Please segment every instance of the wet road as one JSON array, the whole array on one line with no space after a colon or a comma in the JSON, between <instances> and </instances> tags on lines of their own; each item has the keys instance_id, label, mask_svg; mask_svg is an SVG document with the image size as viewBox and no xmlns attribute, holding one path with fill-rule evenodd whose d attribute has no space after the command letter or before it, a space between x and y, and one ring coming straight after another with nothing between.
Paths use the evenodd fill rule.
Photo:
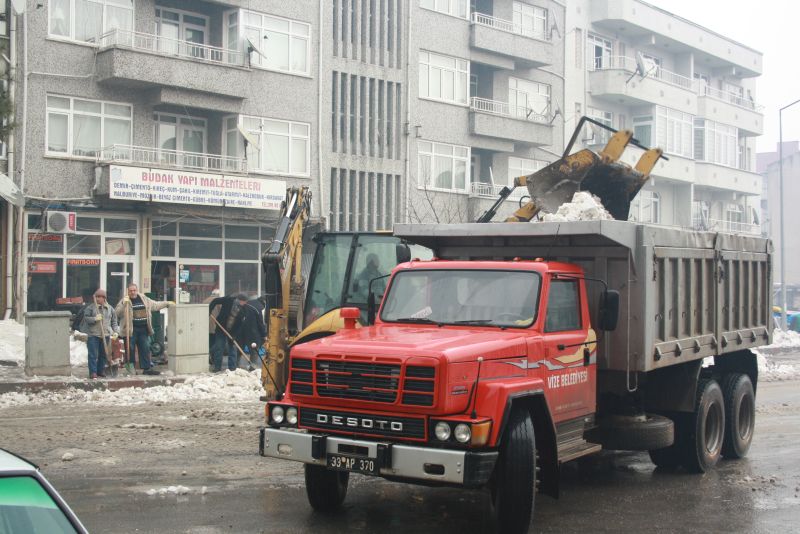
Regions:
<instances>
[{"instance_id":1,"label":"wet road","mask_svg":"<svg viewBox=\"0 0 800 534\"><path fill-rule=\"evenodd\" d=\"M87 405L33 406L1 410L0 446L22 453L39 465L92 532L124 533L133 532L249 533L264 532L479 532L488 528L488 499L483 492L409 486L361 476L353 477L343 513L329 518L314 514L306 501L301 464L267 460L256 455L259 403L235 406L206 403L98 408ZM800 524L800 381L759 384L756 438L747 460L721 463L716 470L703 476L657 472L646 454L606 454L578 464L565 466L562 476L562 497L557 501L545 496L537 498L534 525L537 532L798 532ZM181 484L186 494L157 493ZM75 457L70 461L61 460L66 452Z\"/></svg>"}]
</instances>

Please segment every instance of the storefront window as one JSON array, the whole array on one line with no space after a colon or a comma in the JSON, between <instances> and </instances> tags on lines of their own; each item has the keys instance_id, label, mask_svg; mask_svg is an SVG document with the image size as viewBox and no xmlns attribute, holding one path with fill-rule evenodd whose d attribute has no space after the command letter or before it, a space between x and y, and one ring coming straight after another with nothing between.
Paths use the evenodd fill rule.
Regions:
<instances>
[{"instance_id":1,"label":"storefront window","mask_svg":"<svg viewBox=\"0 0 800 534\"><path fill-rule=\"evenodd\" d=\"M179 253L182 258L197 258L222 259L222 241L181 239L179 245Z\"/></svg>"},{"instance_id":2,"label":"storefront window","mask_svg":"<svg viewBox=\"0 0 800 534\"><path fill-rule=\"evenodd\" d=\"M115 219L107 218L105 221L105 232L110 233L114 233L135 234L137 230L137 221L134 219Z\"/></svg>"},{"instance_id":3,"label":"storefront window","mask_svg":"<svg viewBox=\"0 0 800 534\"><path fill-rule=\"evenodd\" d=\"M259 255L258 244L257 242L227 241L225 244L225 255L226 259L234 259L257 260Z\"/></svg>"},{"instance_id":4,"label":"storefront window","mask_svg":"<svg viewBox=\"0 0 800 534\"><path fill-rule=\"evenodd\" d=\"M78 216L76 219L76 225L77 231L82 232L100 232L102 219L98 217L86 217Z\"/></svg>"},{"instance_id":5,"label":"storefront window","mask_svg":"<svg viewBox=\"0 0 800 534\"><path fill-rule=\"evenodd\" d=\"M135 238L107 237L105 243L105 253L108 255L135 255Z\"/></svg>"},{"instance_id":6,"label":"storefront window","mask_svg":"<svg viewBox=\"0 0 800 534\"><path fill-rule=\"evenodd\" d=\"M181 264L179 267L179 278L180 296L179 298L181 303L201 303L211 296L212 291L219 288L220 274L220 267L217 265L203 265Z\"/></svg>"},{"instance_id":7,"label":"storefront window","mask_svg":"<svg viewBox=\"0 0 800 534\"><path fill-rule=\"evenodd\" d=\"M217 224L193 223L180 223L180 232L182 237L216 238L220 238L222 235L222 229L221 225Z\"/></svg>"},{"instance_id":8,"label":"storefront window","mask_svg":"<svg viewBox=\"0 0 800 534\"><path fill-rule=\"evenodd\" d=\"M62 296L62 273L63 260L50 258L46 259L33 259L29 261L28 266L27 311L45 311L54 309L57 298Z\"/></svg>"},{"instance_id":9,"label":"storefront window","mask_svg":"<svg viewBox=\"0 0 800 534\"><path fill-rule=\"evenodd\" d=\"M249 239L258 240L259 236L259 231L258 227L247 226L225 225L225 237L228 239Z\"/></svg>"},{"instance_id":10,"label":"storefront window","mask_svg":"<svg viewBox=\"0 0 800 534\"><path fill-rule=\"evenodd\" d=\"M28 252L31 254L35 254L39 253L44 254L62 254L64 249L64 236L59 234L45 234L38 232L28 232Z\"/></svg>"},{"instance_id":11,"label":"storefront window","mask_svg":"<svg viewBox=\"0 0 800 534\"><path fill-rule=\"evenodd\" d=\"M76 234L76 235L67 235L67 254L100 254L100 235L84 235Z\"/></svg>"},{"instance_id":12,"label":"storefront window","mask_svg":"<svg viewBox=\"0 0 800 534\"><path fill-rule=\"evenodd\" d=\"M86 297L92 295L100 286L100 259L67 259L66 284L66 297Z\"/></svg>"},{"instance_id":13,"label":"storefront window","mask_svg":"<svg viewBox=\"0 0 800 534\"><path fill-rule=\"evenodd\" d=\"M157 221L153 221L152 226L152 234L155 236L175 236L177 233L177 223L173 222Z\"/></svg>"},{"instance_id":14,"label":"storefront window","mask_svg":"<svg viewBox=\"0 0 800 534\"><path fill-rule=\"evenodd\" d=\"M175 256L175 242L172 240L164 240L154 239L152 242L152 256L156 256L169 257Z\"/></svg>"},{"instance_id":15,"label":"storefront window","mask_svg":"<svg viewBox=\"0 0 800 534\"><path fill-rule=\"evenodd\" d=\"M260 273L259 264L255 263L225 263L225 294L229 295L239 293L244 293L250 296L254 296L258 294L258 290L259 282L258 278Z\"/></svg>"}]
</instances>

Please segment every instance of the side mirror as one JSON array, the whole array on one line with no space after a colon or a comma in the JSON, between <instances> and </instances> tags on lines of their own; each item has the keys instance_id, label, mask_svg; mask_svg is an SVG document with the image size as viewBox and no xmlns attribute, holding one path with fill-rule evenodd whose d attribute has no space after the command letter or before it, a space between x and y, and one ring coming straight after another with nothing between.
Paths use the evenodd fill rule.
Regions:
<instances>
[{"instance_id":1,"label":"side mirror","mask_svg":"<svg viewBox=\"0 0 800 534\"><path fill-rule=\"evenodd\" d=\"M376 311L376 301L374 292L370 291L368 295L367 304L367 325L373 325L375 321Z\"/></svg>"},{"instance_id":2,"label":"side mirror","mask_svg":"<svg viewBox=\"0 0 800 534\"><path fill-rule=\"evenodd\" d=\"M407 262L411 261L411 253L410 249L406 243L398 243L396 246L396 256L398 264Z\"/></svg>"},{"instance_id":3,"label":"side mirror","mask_svg":"<svg viewBox=\"0 0 800 534\"><path fill-rule=\"evenodd\" d=\"M619 303L620 295L618 290L605 290L601 295L599 312L598 317L598 329L605 331L612 331L616 329L619 315Z\"/></svg>"}]
</instances>

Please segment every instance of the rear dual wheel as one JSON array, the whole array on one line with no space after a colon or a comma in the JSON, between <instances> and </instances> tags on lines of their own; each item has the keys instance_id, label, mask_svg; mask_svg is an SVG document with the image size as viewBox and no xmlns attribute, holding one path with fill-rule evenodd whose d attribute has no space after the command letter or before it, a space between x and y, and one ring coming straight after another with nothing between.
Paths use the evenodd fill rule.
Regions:
<instances>
[{"instance_id":1,"label":"rear dual wheel","mask_svg":"<svg viewBox=\"0 0 800 534\"><path fill-rule=\"evenodd\" d=\"M726 376L722 386L725 409L725 427L724 440L722 448L722 456L728 459L740 459L746 455L752 442L755 424L755 396L753 386L749 376L745 374L734 373Z\"/></svg>"}]
</instances>

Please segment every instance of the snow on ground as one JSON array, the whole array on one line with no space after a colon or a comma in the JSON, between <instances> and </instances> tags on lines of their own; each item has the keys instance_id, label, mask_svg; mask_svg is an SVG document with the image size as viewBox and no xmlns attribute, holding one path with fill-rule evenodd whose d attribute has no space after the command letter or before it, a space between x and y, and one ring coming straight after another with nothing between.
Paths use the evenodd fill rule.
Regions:
<instances>
[{"instance_id":1,"label":"snow on ground","mask_svg":"<svg viewBox=\"0 0 800 534\"><path fill-rule=\"evenodd\" d=\"M576 192L573 197L572 201L561 205L555 214L546 214L541 218L545 222L559 222L576 221L599 220L613 220L613 217L606 211L598 197L586 192Z\"/></svg>"},{"instance_id":2,"label":"snow on ground","mask_svg":"<svg viewBox=\"0 0 800 534\"><path fill-rule=\"evenodd\" d=\"M776 328L773 332L773 343L756 351L759 370L759 381L773 381L800 380L800 360L796 357L800 350L800 333L792 331L786 331ZM794 353L794 357L784 355Z\"/></svg>"},{"instance_id":3,"label":"snow on ground","mask_svg":"<svg viewBox=\"0 0 800 534\"><path fill-rule=\"evenodd\" d=\"M234 371L226 371L222 373L195 375L187 377L183 383L145 388L126 388L114 391L100 390L88 391L69 389L52 392L26 393L13 392L0 395L0 409L14 406L77 402L88 402L101 406L114 406L159 403L171 403L202 400L213 400L221 402L231 402L256 401L263 392L259 370L251 372L241 369Z\"/></svg>"},{"instance_id":4,"label":"snow on ground","mask_svg":"<svg viewBox=\"0 0 800 534\"><path fill-rule=\"evenodd\" d=\"M24 362L25 340L25 326L13 320L0 320L0 360L19 362Z\"/></svg>"}]
</instances>

